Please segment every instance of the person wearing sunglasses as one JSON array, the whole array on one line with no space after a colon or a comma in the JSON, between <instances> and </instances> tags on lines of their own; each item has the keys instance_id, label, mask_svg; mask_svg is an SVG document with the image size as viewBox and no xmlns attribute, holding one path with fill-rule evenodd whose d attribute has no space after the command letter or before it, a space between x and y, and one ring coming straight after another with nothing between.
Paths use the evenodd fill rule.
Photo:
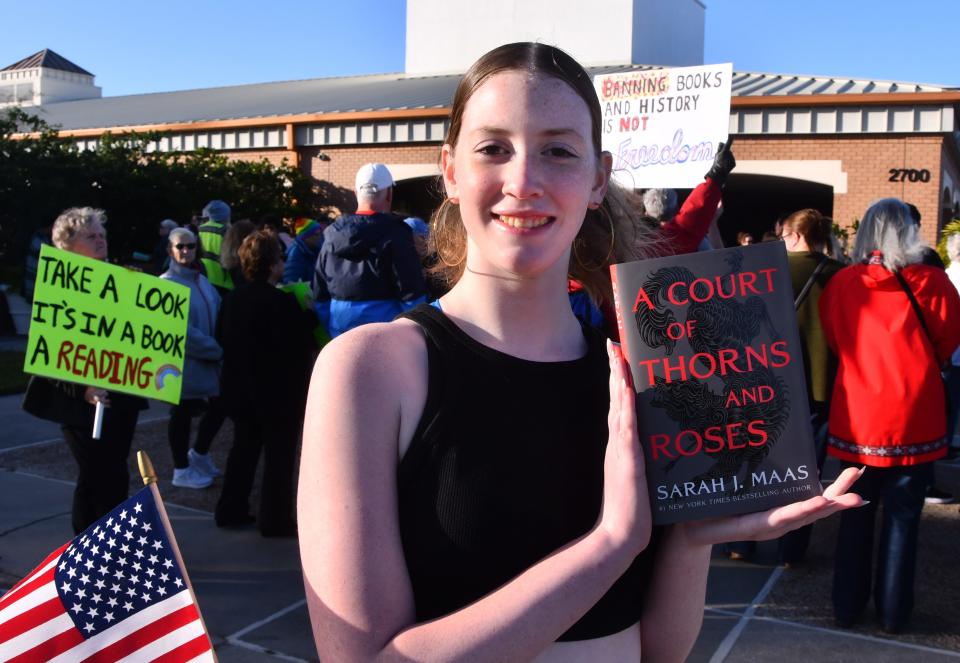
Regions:
<instances>
[{"instance_id":1,"label":"person wearing sunglasses","mask_svg":"<svg viewBox=\"0 0 960 663\"><path fill-rule=\"evenodd\" d=\"M160 277L190 288L190 297L181 398L179 403L172 406L168 427L168 435L174 463L173 485L180 488L202 489L210 486L214 478L221 474L208 455L211 443L223 423L225 416L219 402L220 369L223 350L215 338L215 326L220 307L221 299L216 289L196 267L197 239L193 232L186 228L175 228L169 233L168 250L171 259L169 269ZM197 414L201 416L196 440L193 449L189 448L192 420Z\"/></svg>"}]
</instances>

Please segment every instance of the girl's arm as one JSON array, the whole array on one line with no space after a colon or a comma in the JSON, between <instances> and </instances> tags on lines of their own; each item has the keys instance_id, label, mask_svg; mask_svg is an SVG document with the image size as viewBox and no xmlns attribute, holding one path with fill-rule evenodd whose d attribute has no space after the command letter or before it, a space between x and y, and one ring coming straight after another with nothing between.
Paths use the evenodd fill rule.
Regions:
<instances>
[{"instance_id":1,"label":"girl's arm","mask_svg":"<svg viewBox=\"0 0 960 663\"><path fill-rule=\"evenodd\" d=\"M426 623L416 623L413 598L398 529L397 472L399 440L409 438L421 414L426 394L426 351L420 329L404 320L395 323L363 326L334 340L324 349L314 370L306 415L298 503L301 554L312 625L321 661L501 661L530 659L548 646L592 607L647 545L650 529L649 503L636 431L633 398L619 363L612 363L611 382L610 436L605 464L604 505L596 527L482 599L451 614Z\"/></svg>"}]
</instances>

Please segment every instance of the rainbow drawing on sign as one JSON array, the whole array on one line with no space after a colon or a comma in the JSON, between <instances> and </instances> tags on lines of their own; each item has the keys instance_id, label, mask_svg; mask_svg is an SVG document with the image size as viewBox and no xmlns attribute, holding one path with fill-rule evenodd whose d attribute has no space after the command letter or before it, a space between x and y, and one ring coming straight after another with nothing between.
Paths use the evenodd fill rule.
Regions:
<instances>
[{"instance_id":1,"label":"rainbow drawing on sign","mask_svg":"<svg viewBox=\"0 0 960 663\"><path fill-rule=\"evenodd\" d=\"M155 383L158 391L162 390L167 376L171 375L178 378L181 374L180 370L175 366L171 364L163 364L157 371L155 377Z\"/></svg>"}]
</instances>

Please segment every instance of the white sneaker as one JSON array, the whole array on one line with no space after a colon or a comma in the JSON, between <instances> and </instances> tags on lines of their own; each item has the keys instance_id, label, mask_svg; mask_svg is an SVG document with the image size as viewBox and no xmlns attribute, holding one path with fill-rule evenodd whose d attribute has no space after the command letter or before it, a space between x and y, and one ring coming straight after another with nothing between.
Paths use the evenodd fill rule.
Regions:
<instances>
[{"instance_id":1,"label":"white sneaker","mask_svg":"<svg viewBox=\"0 0 960 663\"><path fill-rule=\"evenodd\" d=\"M190 468L199 472L212 478L222 476L222 472L218 469L208 454L200 454L191 448L188 452L188 456Z\"/></svg>"},{"instance_id":2,"label":"white sneaker","mask_svg":"<svg viewBox=\"0 0 960 663\"><path fill-rule=\"evenodd\" d=\"M172 483L176 487L196 489L203 489L209 487L213 482L213 478L200 472L190 465L190 467L179 469L175 468Z\"/></svg>"}]
</instances>

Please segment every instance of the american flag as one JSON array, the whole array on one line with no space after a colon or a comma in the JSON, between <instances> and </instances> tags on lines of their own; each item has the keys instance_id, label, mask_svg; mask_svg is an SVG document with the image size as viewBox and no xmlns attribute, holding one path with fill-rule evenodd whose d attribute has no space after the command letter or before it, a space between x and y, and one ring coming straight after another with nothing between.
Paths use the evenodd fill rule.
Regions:
<instances>
[{"instance_id":1,"label":"american flag","mask_svg":"<svg viewBox=\"0 0 960 663\"><path fill-rule=\"evenodd\" d=\"M87 661L103 663L115 661L216 661L183 568L167 534L158 494L149 485L47 558L38 568L0 598L0 661Z\"/></svg>"}]
</instances>

